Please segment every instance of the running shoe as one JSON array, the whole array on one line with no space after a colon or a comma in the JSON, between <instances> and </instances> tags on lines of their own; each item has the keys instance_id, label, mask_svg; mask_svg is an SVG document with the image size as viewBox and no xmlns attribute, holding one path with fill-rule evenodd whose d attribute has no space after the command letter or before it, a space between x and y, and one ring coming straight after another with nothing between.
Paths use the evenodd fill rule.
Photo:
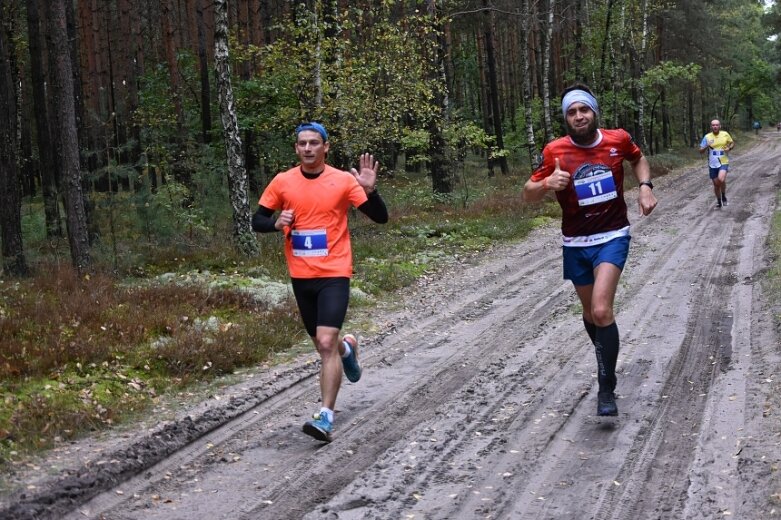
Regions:
<instances>
[{"instance_id":1,"label":"running shoe","mask_svg":"<svg viewBox=\"0 0 781 520\"><path fill-rule=\"evenodd\" d=\"M721 201L723 206L727 206L728 204L728 202L726 196L722 194L722 196Z\"/></svg>"},{"instance_id":2,"label":"running shoe","mask_svg":"<svg viewBox=\"0 0 781 520\"><path fill-rule=\"evenodd\" d=\"M716 209L721 209L722 207L722 201L717 199Z\"/></svg>"},{"instance_id":3,"label":"running shoe","mask_svg":"<svg viewBox=\"0 0 781 520\"><path fill-rule=\"evenodd\" d=\"M313 414L313 419L305 423L302 428L304 433L318 440L325 442L331 442L332 440L331 433L334 425L329 421L325 415L319 413Z\"/></svg>"},{"instance_id":4,"label":"running shoe","mask_svg":"<svg viewBox=\"0 0 781 520\"><path fill-rule=\"evenodd\" d=\"M599 392L598 397L597 416L617 416L618 412L614 392Z\"/></svg>"},{"instance_id":5,"label":"running shoe","mask_svg":"<svg viewBox=\"0 0 781 520\"><path fill-rule=\"evenodd\" d=\"M345 375L349 381L355 383L361 378L362 371L358 361L358 341L351 333L344 336L343 341L349 345L351 349L351 354L347 357L342 357L343 369Z\"/></svg>"}]
</instances>

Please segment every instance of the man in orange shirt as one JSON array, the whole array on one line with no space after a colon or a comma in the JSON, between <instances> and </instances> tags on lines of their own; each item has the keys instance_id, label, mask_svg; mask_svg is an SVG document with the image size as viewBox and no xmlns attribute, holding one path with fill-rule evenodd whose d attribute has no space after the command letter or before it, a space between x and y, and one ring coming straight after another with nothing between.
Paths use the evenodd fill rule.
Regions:
<instances>
[{"instance_id":1,"label":"man in orange shirt","mask_svg":"<svg viewBox=\"0 0 781 520\"><path fill-rule=\"evenodd\" d=\"M358 341L353 335L347 334L339 342L339 334L345 318L349 300L350 282L353 272L352 254L347 214L350 207L356 207L376 223L386 223L388 219L387 209L376 188L378 165L371 154L360 155L359 170L353 168L349 173L332 167L325 162L330 146L326 129L320 123L310 122L296 128L295 151L300 161L299 165L274 177L261 196L258 209L253 218L253 229L258 232L282 231L285 237L285 253L294 293L304 324L321 358L320 381L322 408L302 426L305 433L321 441L330 442L334 419L334 411L343 371L350 382L357 382L362 375L358 359ZM276 210L280 214L273 219Z\"/></svg>"}]
</instances>

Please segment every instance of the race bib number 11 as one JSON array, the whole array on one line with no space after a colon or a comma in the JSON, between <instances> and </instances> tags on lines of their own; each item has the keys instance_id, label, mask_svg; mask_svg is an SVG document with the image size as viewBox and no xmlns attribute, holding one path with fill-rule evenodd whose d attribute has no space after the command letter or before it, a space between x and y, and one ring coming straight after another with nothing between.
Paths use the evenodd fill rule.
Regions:
<instances>
[{"instance_id":1,"label":"race bib number 11","mask_svg":"<svg viewBox=\"0 0 781 520\"><path fill-rule=\"evenodd\" d=\"M300 256L298 257L328 256L327 237L325 228L316 230L291 230L291 236L292 240L293 256Z\"/></svg>"},{"instance_id":2,"label":"race bib number 11","mask_svg":"<svg viewBox=\"0 0 781 520\"><path fill-rule=\"evenodd\" d=\"M618 196L612 172L606 170L605 172L579 179L574 180L574 187L576 191L579 206L585 206L599 203L616 198Z\"/></svg>"}]
</instances>

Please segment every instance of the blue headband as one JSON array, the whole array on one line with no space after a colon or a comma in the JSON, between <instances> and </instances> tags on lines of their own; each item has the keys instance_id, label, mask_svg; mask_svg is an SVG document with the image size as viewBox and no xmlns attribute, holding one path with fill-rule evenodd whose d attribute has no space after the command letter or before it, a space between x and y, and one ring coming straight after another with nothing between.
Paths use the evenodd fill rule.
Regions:
<instances>
[{"instance_id":1,"label":"blue headband","mask_svg":"<svg viewBox=\"0 0 781 520\"><path fill-rule=\"evenodd\" d=\"M314 131L320 134L323 139L323 143L328 141L328 135L326 130L323 125L315 122L301 123L295 130L296 137L301 131Z\"/></svg>"},{"instance_id":2,"label":"blue headband","mask_svg":"<svg viewBox=\"0 0 781 520\"><path fill-rule=\"evenodd\" d=\"M585 104L594 111L596 115L599 115L599 107L596 99L594 96L583 90L572 90L566 94L562 99L562 112L565 117L568 109L573 103L578 102Z\"/></svg>"}]
</instances>

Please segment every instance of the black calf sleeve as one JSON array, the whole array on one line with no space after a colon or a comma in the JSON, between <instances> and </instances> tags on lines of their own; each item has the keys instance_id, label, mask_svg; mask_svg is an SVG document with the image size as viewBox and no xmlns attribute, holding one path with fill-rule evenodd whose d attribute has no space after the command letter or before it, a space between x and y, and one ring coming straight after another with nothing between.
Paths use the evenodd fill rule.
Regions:
<instances>
[{"instance_id":1,"label":"black calf sleeve","mask_svg":"<svg viewBox=\"0 0 781 520\"><path fill-rule=\"evenodd\" d=\"M587 321L584 316L583 321L584 325L592 343L595 343L596 337L597 326L594 324L588 321Z\"/></svg>"},{"instance_id":2,"label":"black calf sleeve","mask_svg":"<svg viewBox=\"0 0 781 520\"><path fill-rule=\"evenodd\" d=\"M619 350L619 332L615 322L610 325L605 327L601 327L595 326L596 330L594 343L598 369L599 391L614 392L617 381L615 371Z\"/></svg>"}]
</instances>

